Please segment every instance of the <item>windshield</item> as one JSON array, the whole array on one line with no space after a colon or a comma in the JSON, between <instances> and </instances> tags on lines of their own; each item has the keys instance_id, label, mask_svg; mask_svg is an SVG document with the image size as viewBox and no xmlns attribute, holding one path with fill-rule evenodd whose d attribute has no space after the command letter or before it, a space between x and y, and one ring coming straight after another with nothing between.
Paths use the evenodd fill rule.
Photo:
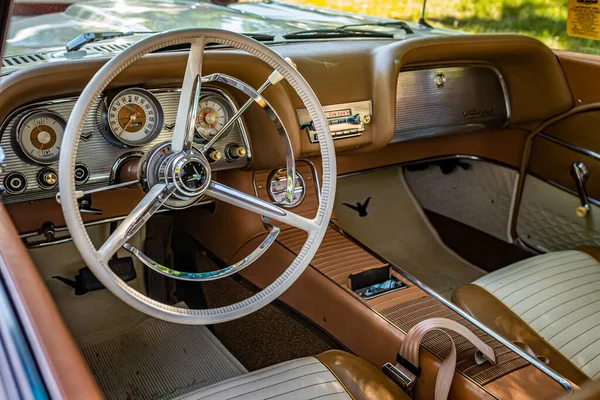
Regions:
<instances>
[{"instance_id":1,"label":"windshield","mask_svg":"<svg viewBox=\"0 0 600 400\"><path fill-rule=\"evenodd\" d=\"M365 23L365 18L344 13L335 13L306 10L301 7L273 1L257 2L246 2L171 0L66 0L62 2L53 2L51 6L44 0L27 0L27 3L16 3L9 30L6 55L12 55L52 49L64 49L65 45L79 35L89 32L160 32L172 29L198 27L223 29L246 34L283 35L308 30L334 28L339 26ZM367 18L367 22L383 22L391 20L378 18Z\"/></svg>"},{"instance_id":2,"label":"windshield","mask_svg":"<svg viewBox=\"0 0 600 400\"><path fill-rule=\"evenodd\" d=\"M180 28L198 27L223 29L245 34L262 35L263 40L312 40L342 37L338 31L350 25L370 34L361 37L404 39L409 36L454 35L466 32L501 32L522 33L539 38L551 48L572 50L589 53L600 53L600 48L596 41L567 35L568 8L563 0L428 0L424 22L418 23L422 10L422 2L367 0L288 0L239 1L231 0L64 0L22 0L16 2L10 25L3 67L23 68L27 66L15 64L14 55L27 55L45 62L67 57L76 58L75 54L65 54L66 45L83 33L99 33L103 44L107 46L123 44L112 49L118 51L151 33ZM85 57L99 52L108 53L110 48L89 46L92 41L80 40L76 50L82 50L78 56ZM135 32L139 34L126 37L103 37L114 32ZM362 36L346 31L343 38ZM326 36L318 31L330 31ZM409 25L398 23L407 20Z\"/></svg>"}]
</instances>

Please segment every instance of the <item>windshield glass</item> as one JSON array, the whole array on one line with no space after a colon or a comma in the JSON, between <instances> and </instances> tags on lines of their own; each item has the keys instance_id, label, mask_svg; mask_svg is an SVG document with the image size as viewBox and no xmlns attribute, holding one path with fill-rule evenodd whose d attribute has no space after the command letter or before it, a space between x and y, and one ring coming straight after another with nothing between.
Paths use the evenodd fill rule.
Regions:
<instances>
[{"instance_id":1,"label":"windshield glass","mask_svg":"<svg viewBox=\"0 0 600 400\"><path fill-rule=\"evenodd\" d=\"M29 65L16 65L13 56L27 55L44 62L66 57L77 58L76 54L65 54L66 45L83 33L98 33L105 48L90 46L91 41L85 41L71 50L82 50L78 57L110 52L110 46L116 44L112 51L118 51L151 33L180 28L199 27L223 29L245 34L263 35L262 40L312 40L338 37L339 30L345 30L344 38L391 38L401 40L410 37L460 34L466 32L501 32L522 33L539 38L552 48L600 54L600 48L596 41L567 35L568 8L565 0L428 0L424 23L420 23L422 2L367 0L268 0L259 1L209 0L55 0L21 0L16 2L10 25L3 67L23 68ZM137 32L134 36L106 38L106 34L116 32ZM369 35L356 35L356 30L368 31ZM348 31L347 25L360 26ZM398 23L407 20L408 25ZM321 29L329 33L320 34Z\"/></svg>"},{"instance_id":2,"label":"windshield glass","mask_svg":"<svg viewBox=\"0 0 600 400\"><path fill-rule=\"evenodd\" d=\"M66 44L79 35L88 32L158 32L180 28L198 27L223 29L246 34L283 35L308 30L333 28L347 25L364 23L366 19L359 15L313 10L274 1L256 2L235 2L222 0L206 1L174 0L65 0L49 3L45 0L27 0L26 3L17 2L14 8L14 14L9 28L6 55L12 55L54 49L64 49ZM389 20L378 18L368 18L365 22L380 22Z\"/></svg>"}]
</instances>

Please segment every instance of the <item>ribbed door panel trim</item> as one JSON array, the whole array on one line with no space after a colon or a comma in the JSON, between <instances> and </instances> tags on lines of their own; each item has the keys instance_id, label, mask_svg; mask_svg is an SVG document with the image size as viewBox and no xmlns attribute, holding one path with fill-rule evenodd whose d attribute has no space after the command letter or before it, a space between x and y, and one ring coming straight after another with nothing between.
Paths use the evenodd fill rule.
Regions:
<instances>
[{"instance_id":1,"label":"ribbed door panel trim","mask_svg":"<svg viewBox=\"0 0 600 400\"><path fill-rule=\"evenodd\" d=\"M283 398L287 400L304 400L325 398L335 400L346 400L351 398L343 386L325 365L315 358L307 357L283 363L221 382L178 398L178 400L221 400L225 399L250 400L261 400Z\"/></svg>"},{"instance_id":2,"label":"ribbed door panel trim","mask_svg":"<svg viewBox=\"0 0 600 400\"><path fill-rule=\"evenodd\" d=\"M582 252L570 250L545 254L524 260L494 272L474 282L498 298L552 346L567 358L584 373L591 378L600 376L600 263L592 257Z\"/></svg>"}]
</instances>

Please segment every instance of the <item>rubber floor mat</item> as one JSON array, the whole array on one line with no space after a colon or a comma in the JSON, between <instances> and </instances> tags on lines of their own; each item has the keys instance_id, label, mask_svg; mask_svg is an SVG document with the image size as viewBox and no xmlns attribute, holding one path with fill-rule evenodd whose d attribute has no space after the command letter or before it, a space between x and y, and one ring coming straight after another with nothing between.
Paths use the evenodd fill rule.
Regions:
<instances>
[{"instance_id":1,"label":"rubber floor mat","mask_svg":"<svg viewBox=\"0 0 600 400\"><path fill-rule=\"evenodd\" d=\"M108 400L150 399L171 399L218 382L246 373L247 371L239 362L217 339L206 327L175 324L153 319L147 319L129 331L86 345L81 350L99 386Z\"/></svg>"}]
</instances>

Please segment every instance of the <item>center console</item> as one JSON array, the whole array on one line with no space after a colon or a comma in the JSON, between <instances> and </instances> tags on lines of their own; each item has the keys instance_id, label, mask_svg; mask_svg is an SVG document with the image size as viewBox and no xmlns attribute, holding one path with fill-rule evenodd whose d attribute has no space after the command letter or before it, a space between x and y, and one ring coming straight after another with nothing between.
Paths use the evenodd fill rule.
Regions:
<instances>
[{"instance_id":1,"label":"center console","mask_svg":"<svg viewBox=\"0 0 600 400\"><path fill-rule=\"evenodd\" d=\"M476 362L475 348L460 335L450 333L456 345L457 353L456 371L449 398L490 399L498 398L553 399L571 391L573 385L535 361L440 297L396 266L391 264L349 236L337 224L334 216L320 247L307 270L279 299L312 321L337 340L350 351L380 368L387 362L395 362L397 353L407 332L419 322L436 317L448 318L468 328L485 343L492 347L496 355L496 364ZM223 206L202 221L195 218L186 218L180 222L214 253L227 262L234 262L246 256L263 240L264 233L250 233L254 224L260 224L259 218L242 215L240 210ZM267 286L276 279L298 254L306 240L306 233L290 226L282 226L278 239L261 258L242 272L242 276L260 288ZM435 382L440 363L450 352L450 344L443 333L434 331L426 334L422 342L421 361L421 373L415 388L415 399L434 398ZM307 162L298 162L297 170L305 183L303 200L294 208L294 212L307 217L314 217L318 202L318 174L313 165ZM217 239L215 233L198 228L221 218L236 218L245 222L238 230L244 231L245 242L236 248L228 247L234 238L232 233L219 232L229 235L227 241ZM268 201L271 170L235 177L237 185L245 184L248 192L252 189L258 197ZM251 177L251 185L246 181Z\"/></svg>"}]
</instances>

